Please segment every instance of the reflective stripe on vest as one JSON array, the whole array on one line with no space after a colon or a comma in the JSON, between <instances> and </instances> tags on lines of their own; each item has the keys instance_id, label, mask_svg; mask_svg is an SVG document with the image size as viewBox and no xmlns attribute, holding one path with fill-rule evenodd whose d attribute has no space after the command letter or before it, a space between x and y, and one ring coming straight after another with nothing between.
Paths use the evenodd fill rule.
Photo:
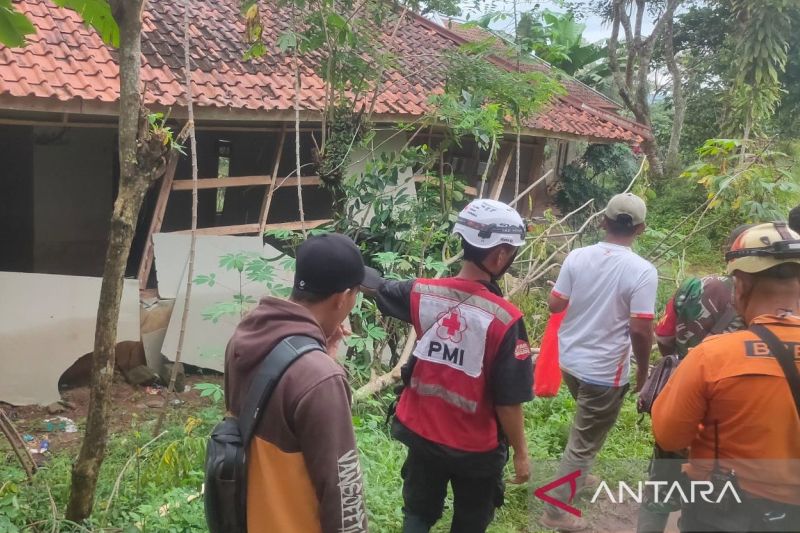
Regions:
<instances>
[{"instance_id":1,"label":"reflective stripe on vest","mask_svg":"<svg viewBox=\"0 0 800 533\"><path fill-rule=\"evenodd\" d=\"M411 388L415 390L422 396L435 396L456 407L473 415L477 410L477 402L468 399L456 393L445 388L444 386L436 384L422 383L417 378L412 378L410 384Z\"/></svg>"},{"instance_id":2,"label":"reflective stripe on vest","mask_svg":"<svg viewBox=\"0 0 800 533\"><path fill-rule=\"evenodd\" d=\"M453 288L439 285L429 285L421 283L416 283L413 288L414 292L422 294L434 295L456 300L458 304L464 304L480 308L494 316L505 325L508 325L513 319L510 313L498 304L489 300L473 294Z\"/></svg>"},{"instance_id":3,"label":"reflective stripe on vest","mask_svg":"<svg viewBox=\"0 0 800 533\"><path fill-rule=\"evenodd\" d=\"M413 354L415 362L408 386L403 391L396 410L398 420L416 434L432 442L467 452L486 452L498 447L498 432L495 409L488 383L489 375L504 336L521 316L520 311L479 282L454 278L435 280L416 280L411 295L411 316L418 338Z\"/></svg>"}]
</instances>

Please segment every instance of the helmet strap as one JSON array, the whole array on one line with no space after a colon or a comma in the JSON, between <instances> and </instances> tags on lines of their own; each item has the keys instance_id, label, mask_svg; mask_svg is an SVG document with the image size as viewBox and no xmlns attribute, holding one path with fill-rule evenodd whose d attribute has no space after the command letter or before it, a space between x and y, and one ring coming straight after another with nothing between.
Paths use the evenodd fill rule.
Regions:
<instances>
[{"instance_id":1,"label":"helmet strap","mask_svg":"<svg viewBox=\"0 0 800 533\"><path fill-rule=\"evenodd\" d=\"M475 263L478 268L489 275L492 282L495 283L504 276L513 264L516 258L519 249L515 249L514 253L505 266L499 273L493 273L486 268L483 264L483 262Z\"/></svg>"}]
</instances>

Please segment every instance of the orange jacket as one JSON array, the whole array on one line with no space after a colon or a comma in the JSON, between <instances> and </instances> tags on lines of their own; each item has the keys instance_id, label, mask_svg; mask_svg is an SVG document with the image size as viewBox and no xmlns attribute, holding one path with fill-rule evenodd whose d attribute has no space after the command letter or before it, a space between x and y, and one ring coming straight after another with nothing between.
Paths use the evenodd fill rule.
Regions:
<instances>
[{"instance_id":1,"label":"orange jacket","mask_svg":"<svg viewBox=\"0 0 800 533\"><path fill-rule=\"evenodd\" d=\"M653 431L659 446L668 451L675 451L690 447L690 463L685 471L693 479L706 479L715 458L715 424L717 428L720 464L725 469L733 469L743 490L757 497L800 505L800 422L789 386L780 366L763 341L748 329L742 331L711 337L689 352L654 404L652 412ZM752 323L764 324L793 348L796 361L800 366L800 318L763 315L756 318Z\"/></svg>"}]
</instances>

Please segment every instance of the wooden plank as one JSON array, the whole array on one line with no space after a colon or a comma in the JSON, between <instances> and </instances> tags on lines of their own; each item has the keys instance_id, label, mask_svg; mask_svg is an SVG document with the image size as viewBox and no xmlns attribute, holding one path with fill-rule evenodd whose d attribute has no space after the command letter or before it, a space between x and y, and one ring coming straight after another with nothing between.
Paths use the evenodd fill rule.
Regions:
<instances>
[{"instance_id":1,"label":"wooden plank","mask_svg":"<svg viewBox=\"0 0 800 533\"><path fill-rule=\"evenodd\" d=\"M277 177L275 181L276 185L275 188L286 187L292 186L293 187L297 185L297 179L294 175L290 177ZM322 182L318 176L305 176L300 178L301 185L306 186L320 186Z\"/></svg>"},{"instance_id":2,"label":"wooden plank","mask_svg":"<svg viewBox=\"0 0 800 533\"><path fill-rule=\"evenodd\" d=\"M516 205L524 196L528 194L538 185L545 180L554 172L552 168L525 189L515 198L508 204L512 207Z\"/></svg>"},{"instance_id":3,"label":"wooden plank","mask_svg":"<svg viewBox=\"0 0 800 533\"><path fill-rule=\"evenodd\" d=\"M198 190L203 189L211 189L233 187L252 186L267 185L269 182L269 176L245 176L241 177L211 178L197 179L197 186ZM192 180L186 179L182 179L173 181L172 190L179 191L192 191Z\"/></svg>"},{"instance_id":4,"label":"wooden plank","mask_svg":"<svg viewBox=\"0 0 800 533\"><path fill-rule=\"evenodd\" d=\"M332 222L332 219L320 219L316 220L306 220L303 224L299 221L281 223L269 224L265 226L265 231L283 230L288 231L298 231L304 228L307 230L316 228Z\"/></svg>"},{"instance_id":5,"label":"wooden plank","mask_svg":"<svg viewBox=\"0 0 800 533\"><path fill-rule=\"evenodd\" d=\"M233 235L242 234L257 233L260 225L256 223L254 224L249 224L213 227L205 228L196 228L196 235ZM192 230L190 229L171 232L168 232L172 234L191 234Z\"/></svg>"},{"instance_id":6,"label":"wooden plank","mask_svg":"<svg viewBox=\"0 0 800 533\"><path fill-rule=\"evenodd\" d=\"M140 290L146 289L146 285L151 271L154 258L154 252L152 236L160 231L163 221L178 162L180 158L179 154L173 153L169 160L168 165L163 176L161 186L154 211L148 231L145 247L138 271L138 278Z\"/></svg>"},{"instance_id":7,"label":"wooden plank","mask_svg":"<svg viewBox=\"0 0 800 533\"><path fill-rule=\"evenodd\" d=\"M280 165L281 160L286 137L286 131L284 127L281 135L273 167L273 170L270 183L263 199L259 218L260 222L259 232L263 234L266 224L275 188L275 182Z\"/></svg>"},{"instance_id":8,"label":"wooden plank","mask_svg":"<svg viewBox=\"0 0 800 533\"><path fill-rule=\"evenodd\" d=\"M234 187L255 186L263 186L270 185L272 181L271 176L244 176L240 177L212 178L197 179L197 189L210 189ZM175 180L172 185L172 190L177 191L192 191L192 180L184 179L180 180ZM297 180L294 176L287 178L277 178L276 183L276 188L287 186L297 185ZM320 184L320 179L316 176L306 176L301 178L301 184L305 186L316 186Z\"/></svg>"},{"instance_id":9,"label":"wooden plank","mask_svg":"<svg viewBox=\"0 0 800 533\"><path fill-rule=\"evenodd\" d=\"M490 198L497 201L500 195L509 169L513 154L515 152L513 143L506 143L501 149L501 159L503 162L502 171L494 182L491 189ZM505 159L502 158L504 150L505 152Z\"/></svg>"},{"instance_id":10,"label":"wooden plank","mask_svg":"<svg viewBox=\"0 0 800 533\"><path fill-rule=\"evenodd\" d=\"M197 235L232 235L258 233L260 224L258 223L249 224L203 228L196 229ZM265 231L277 230L294 231L302 229L303 226L300 221L271 224L265 225ZM305 221L305 229L312 229L331 222L330 218L320 220ZM176 234L191 234L191 230L182 230L169 233Z\"/></svg>"}]
</instances>

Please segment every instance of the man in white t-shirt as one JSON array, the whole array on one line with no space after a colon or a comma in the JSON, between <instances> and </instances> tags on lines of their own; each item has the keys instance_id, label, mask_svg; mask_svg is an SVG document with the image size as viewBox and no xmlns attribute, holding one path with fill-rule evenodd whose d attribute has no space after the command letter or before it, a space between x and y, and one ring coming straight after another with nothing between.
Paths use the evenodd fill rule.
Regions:
<instances>
[{"instance_id":1,"label":"man in white t-shirt","mask_svg":"<svg viewBox=\"0 0 800 533\"><path fill-rule=\"evenodd\" d=\"M577 481L578 490L585 484L587 474L618 416L629 384L630 358L632 351L637 363L636 391L640 389L647 378L658 277L655 267L629 248L645 228L646 207L642 199L630 193L615 195L608 203L603 222L607 237L598 244L574 250L566 258L548 301L551 312L568 310L559 331L559 358L564 380L576 401L577 407L566 448L563 454L557 479L580 469L581 474ZM578 531L587 527L583 519L549 506L540 520L545 527L562 531ZM569 484L564 484L549 493L556 499L568 503L571 497Z\"/></svg>"}]
</instances>

